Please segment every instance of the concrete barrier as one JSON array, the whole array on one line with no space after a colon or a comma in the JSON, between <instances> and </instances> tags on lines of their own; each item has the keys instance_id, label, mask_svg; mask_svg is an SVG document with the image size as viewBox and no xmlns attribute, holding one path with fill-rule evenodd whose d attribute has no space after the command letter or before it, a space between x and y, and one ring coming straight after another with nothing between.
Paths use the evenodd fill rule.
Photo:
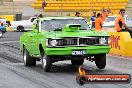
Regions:
<instances>
[{"instance_id":1,"label":"concrete barrier","mask_svg":"<svg viewBox=\"0 0 132 88\"><path fill-rule=\"evenodd\" d=\"M110 36L110 40L111 40L110 44L109 44L111 47L110 53L113 54L124 56L132 56L132 39L129 33L130 32L109 32Z\"/></svg>"}]
</instances>

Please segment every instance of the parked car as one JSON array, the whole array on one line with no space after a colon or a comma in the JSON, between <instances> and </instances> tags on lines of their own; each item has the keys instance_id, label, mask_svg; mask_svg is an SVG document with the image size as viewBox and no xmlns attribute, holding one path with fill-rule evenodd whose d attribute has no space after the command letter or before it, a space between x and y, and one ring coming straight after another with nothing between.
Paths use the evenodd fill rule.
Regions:
<instances>
[{"instance_id":1,"label":"parked car","mask_svg":"<svg viewBox=\"0 0 132 88\"><path fill-rule=\"evenodd\" d=\"M14 31L20 31L18 32L28 31L32 30L32 26L34 21L36 18L37 17L32 17L28 20L15 21L11 22L11 30Z\"/></svg>"},{"instance_id":2,"label":"parked car","mask_svg":"<svg viewBox=\"0 0 132 88\"><path fill-rule=\"evenodd\" d=\"M100 69L104 69L106 65L106 53L109 53L110 49L110 46L108 45L109 41L109 36L107 32L100 32L92 31L84 18L80 17L44 17L46 18L41 18L34 20L36 21L34 25L33 26L33 31L29 32L25 32L20 38L20 47L21 51L23 54L24 65L27 66L36 66L36 60L41 60L42 62L42 66L46 72L50 71L52 66L52 63L59 61L67 60L71 60L71 63L74 65L82 65L84 61L85 58L91 61L95 61L96 66Z\"/></svg>"}]
</instances>

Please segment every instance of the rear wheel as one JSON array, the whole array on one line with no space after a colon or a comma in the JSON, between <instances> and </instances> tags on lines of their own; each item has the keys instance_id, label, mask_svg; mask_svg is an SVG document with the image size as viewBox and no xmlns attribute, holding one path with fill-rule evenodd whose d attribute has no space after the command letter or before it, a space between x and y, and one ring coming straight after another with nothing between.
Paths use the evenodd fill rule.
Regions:
<instances>
[{"instance_id":1,"label":"rear wheel","mask_svg":"<svg viewBox=\"0 0 132 88\"><path fill-rule=\"evenodd\" d=\"M97 54L99 55L95 55L95 62L96 66L100 69L104 69L106 65L106 54Z\"/></svg>"},{"instance_id":2,"label":"rear wheel","mask_svg":"<svg viewBox=\"0 0 132 88\"><path fill-rule=\"evenodd\" d=\"M36 59L32 58L31 57L29 54L29 53L26 48L25 48L23 52L23 58L25 67L26 66L36 66Z\"/></svg>"},{"instance_id":3,"label":"rear wheel","mask_svg":"<svg viewBox=\"0 0 132 88\"><path fill-rule=\"evenodd\" d=\"M76 60L71 60L72 65L82 65L84 63L84 59L80 59Z\"/></svg>"},{"instance_id":4,"label":"rear wheel","mask_svg":"<svg viewBox=\"0 0 132 88\"><path fill-rule=\"evenodd\" d=\"M18 26L17 29L18 32L24 32L24 27L22 26Z\"/></svg>"},{"instance_id":5,"label":"rear wheel","mask_svg":"<svg viewBox=\"0 0 132 88\"><path fill-rule=\"evenodd\" d=\"M3 35L3 33L0 29L0 37L4 36Z\"/></svg>"}]
</instances>

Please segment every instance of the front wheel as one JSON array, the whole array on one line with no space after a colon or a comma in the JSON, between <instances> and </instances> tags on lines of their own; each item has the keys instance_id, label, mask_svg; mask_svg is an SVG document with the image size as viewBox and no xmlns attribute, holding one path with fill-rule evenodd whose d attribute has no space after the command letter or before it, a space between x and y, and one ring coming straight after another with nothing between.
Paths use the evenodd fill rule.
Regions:
<instances>
[{"instance_id":1,"label":"front wheel","mask_svg":"<svg viewBox=\"0 0 132 88\"><path fill-rule=\"evenodd\" d=\"M106 54L97 54L99 55L95 55L95 62L96 66L100 69L104 69L106 65Z\"/></svg>"},{"instance_id":2,"label":"front wheel","mask_svg":"<svg viewBox=\"0 0 132 88\"><path fill-rule=\"evenodd\" d=\"M0 29L0 39L3 35L3 33Z\"/></svg>"},{"instance_id":3,"label":"front wheel","mask_svg":"<svg viewBox=\"0 0 132 88\"><path fill-rule=\"evenodd\" d=\"M52 61L50 57L44 54L42 57L42 67L43 67L45 72L50 72L52 64Z\"/></svg>"},{"instance_id":4,"label":"front wheel","mask_svg":"<svg viewBox=\"0 0 132 88\"><path fill-rule=\"evenodd\" d=\"M29 54L29 53L26 48L23 50L23 57L24 65L27 66L36 66L36 59L32 58L31 57Z\"/></svg>"}]
</instances>

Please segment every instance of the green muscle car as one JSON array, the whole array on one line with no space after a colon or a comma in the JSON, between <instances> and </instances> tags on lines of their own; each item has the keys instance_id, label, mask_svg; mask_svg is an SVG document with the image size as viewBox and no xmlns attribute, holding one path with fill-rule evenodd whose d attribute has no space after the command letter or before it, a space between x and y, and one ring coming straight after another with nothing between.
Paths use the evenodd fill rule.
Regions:
<instances>
[{"instance_id":1,"label":"green muscle car","mask_svg":"<svg viewBox=\"0 0 132 88\"><path fill-rule=\"evenodd\" d=\"M25 32L20 38L20 47L21 51L23 54L24 65L27 66L36 66L36 61L42 60L42 68L43 66L45 72L49 72L51 70L52 64L53 63L59 61L67 60L71 60L71 63L74 65L82 65L84 61L84 59L86 59L90 61L95 61L96 66L100 69L101 69L105 68L106 64L106 52L107 54L110 50L109 41L109 36L107 32L98 32L91 30L87 22L84 18L80 17L47 17L43 18L37 18L33 26L33 31L29 32Z\"/></svg>"}]
</instances>

